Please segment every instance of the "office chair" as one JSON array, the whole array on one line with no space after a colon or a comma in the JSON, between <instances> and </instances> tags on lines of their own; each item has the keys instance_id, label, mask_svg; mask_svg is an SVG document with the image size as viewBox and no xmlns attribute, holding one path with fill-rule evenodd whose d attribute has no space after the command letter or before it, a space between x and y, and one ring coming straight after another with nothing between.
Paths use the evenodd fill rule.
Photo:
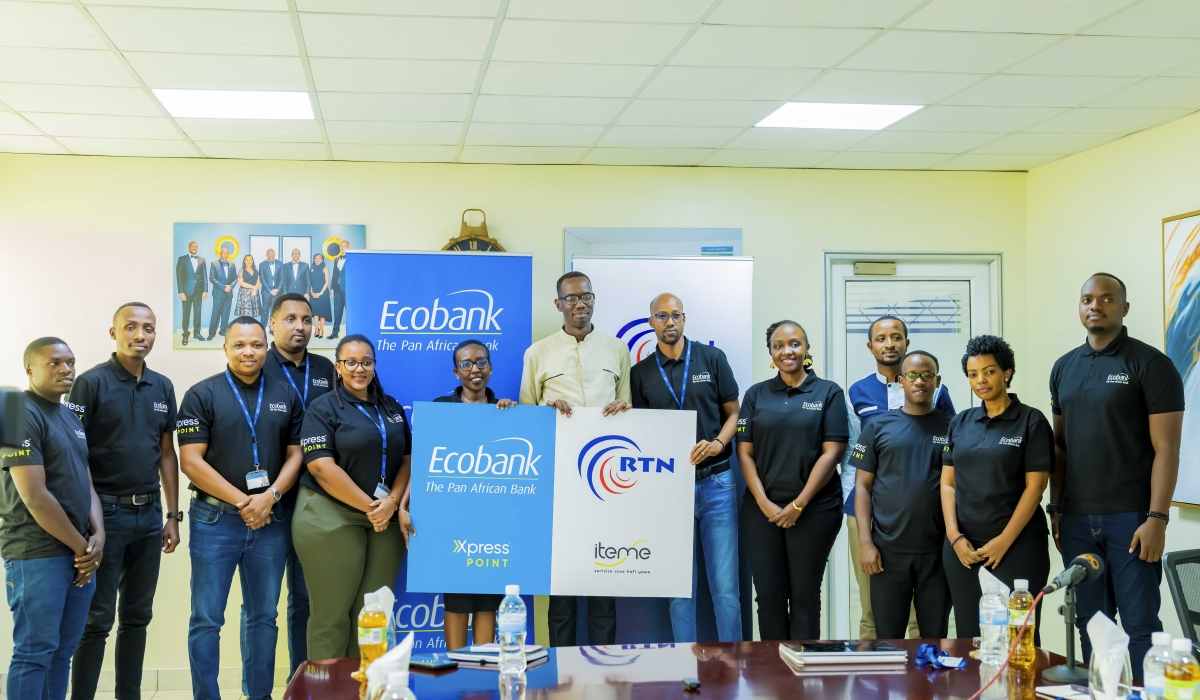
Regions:
<instances>
[{"instance_id":1,"label":"office chair","mask_svg":"<svg viewBox=\"0 0 1200 700\"><path fill-rule=\"evenodd\" d=\"M1194 648L1200 648L1200 549L1195 549L1168 553L1164 558L1164 568L1170 592L1184 633L1192 642Z\"/></svg>"}]
</instances>

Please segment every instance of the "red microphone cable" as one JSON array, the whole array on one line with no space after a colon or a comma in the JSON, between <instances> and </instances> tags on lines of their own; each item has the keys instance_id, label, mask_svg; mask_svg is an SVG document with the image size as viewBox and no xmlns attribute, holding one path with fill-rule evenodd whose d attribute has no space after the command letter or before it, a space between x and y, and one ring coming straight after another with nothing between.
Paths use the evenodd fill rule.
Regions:
<instances>
[{"instance_id":1,"label":"red microphone cable","mask_svg":"<svg viewBox=\"0 0 1200 700\"><path fill-rule=\"evenodd\" d=\"M1015 639L1009 650L1007 655L996 674L972 696L967 700L977 700L984 692L989 687L996 681L1005 670L1009 664L1014 653L1021 640L1021 636L1026 628L1038 605L1045 594L1045 591L1040 591L1035 598L1033 604L1022 622Z\"/></svg>"}]
</instances>

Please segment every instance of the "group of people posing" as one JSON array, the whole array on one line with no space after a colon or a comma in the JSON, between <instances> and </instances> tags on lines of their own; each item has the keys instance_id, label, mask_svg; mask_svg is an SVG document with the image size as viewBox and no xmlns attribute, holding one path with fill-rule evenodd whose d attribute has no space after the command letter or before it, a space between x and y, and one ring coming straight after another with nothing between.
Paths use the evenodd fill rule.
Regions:
<instances>
[{"instance_id":1,"label":"group of people posing","mask_svg":"<svg viewBox=\"0 0 1200 700\"><path fill-rule=\"evenodd\" d=\"M979 566L1011 585L1019 577L1040 588L1049 576L1048 532L1067 561L1088 551L1109 561L1107 578L1078 588L1080 622L1099 610L1119 619L1129 634L1135 670L1158 629L1160 560L1177 466L1184 396L1178 371L1162 353L1128 336L1122 321L1129 308L1123 283L1106 273L1087 279L1078 306L1088 341L1060 358L1051 375L1053 422L1008 391L1017 364L1007 342L991 335L970 339L961 366L981 404L957 415L941 382L938 358L910 347L904 322L892 316L874 321L867 340L879 370L844 390L813 372L809 339L800 324L786 319L767 328L766 341L777 375L740 393L723 351L686 337L683 301L668 293L651 300L649 320L658 340L655 352L632 367L626 344L593 328L594 293L586 275L572 271L557 281L555 304L564 317L561 330L533 344L525 353L519 404L550 406L569 417L574 407L600 407L607 416L633 408L696 411L695 518L721 641L743 639L737 550L744 545L753 576L762 639L819 639L822 577L845 511L864 603L860 637L945 637L952 607L959 637L978 635ZM23 359L29 381L26 444L0 461L0 544L15 626L7 695L15 700L66 697L89 699L95 696L107 637L117 622L115 697L137 699L160 559L179 545L178 469L190 479L191 614L187 636L194 698L217 699L220 634L233 575L240 574L243 694L269 699L274 682L277 607L284 577L288 578L287 635L292 673L304 659L357 656L356 620L365 593L393 584L421 513L408 513L411 433L403 408L379 383L372 340L357 334L340 339L334 362L306 350L314 330L314 300L290 291L273 296L266 325L254 315L240 315L224 326L226 368L189 388L177 412L172 382L145 365L155 340L156 316L141 302L118 308L110 332L117 348L109 360L75 377L75 358L65 341L47 337L30 342ZM492 367L488 347L469 339L452 350L452 370L461 385L438 401L516 405L488 388ZM499 595L446 595L445 636L449 649L466 645L469 620L477 643L492 641ZM551 645L575 645L578 599L551 596L548 618ZM613 644L617 636L614 598L587 598L588 644ZM696 640L695 566L692 597L669 601L675 642ZM735 449L746 489L740 505L731 461ZM1051 530L1040 504L1049 481Z\"/></svg>"}]
</instances>

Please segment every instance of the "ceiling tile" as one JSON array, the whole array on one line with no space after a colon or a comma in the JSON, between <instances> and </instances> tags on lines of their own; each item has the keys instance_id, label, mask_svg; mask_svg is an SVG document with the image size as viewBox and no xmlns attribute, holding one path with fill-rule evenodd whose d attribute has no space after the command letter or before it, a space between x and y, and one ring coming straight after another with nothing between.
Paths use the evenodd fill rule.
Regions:
<instances>
[{"instance_id":1,"label":"ceiling tile","mask_svg":"<svg viewBox=\"0 0 1200 700\"><path fill-rule=\"evenodd\" d=\"M691 148L717 148L739 133L740 129L713 127L613 126L599 142L598 147Z\"/></svg>"},{"instance_id":2,"label":"ceiling tile","mask_svg":"<svg viewBox=\"0 0 1200 700\"><path fill-rule=\"evenodd\" d=\"M860 141L877 132L856 130L802 129L778 128L756 128L748 130L729 144L729 148L799 150L842 150L851 147Z\"/></svg>"},{"instance_id":3,"label":"ceiling tile","mask_svg":"<svg viewBox=\"0 0 1200 700\"><path fill-rule=\"evenodd\" d=\"M502 61L569 63L588 63L657 66L689 28L683 25L587 22L559 22L535 20L510 20L504 22L491 58Z\"/></svg>"},{"instance_id":4,"label":"ceiling tile","mask_svg":"<svg viewBox=\"0 0 1200 700\"><path fill-rule=\"evenodd\" d=\"M980 75L963 73L930 73L852 70L834 70L821 77L816 83L795 97L797 101L808 101L890 104L928 104L935 103L980 79Z\"/></svg>"},{"instance_id":5,"label":"ceiling tile","mask_svg":"<svg viewBox=\"0 0 1200 700\"><path fill-rule=\"evenodd\" d=\"M587 64L518 63L491 61L481 89L481 94L526 95L586 97L627 97L633 94L654 69L649 66L634 66Z\"/></svg>"},{"instance_id":6,"label":"ceiling tile","mask_svg":"<svg viewBox=\"0 0 1200 700\"><path fill-rule=\"evenodd\" d=\"M705 25L700 28L671 60L670 65L736 66L753 67L807 67L824 68L834 64L875 34L874 30L828 28L754 27Z\"/></svg>"},{"instance_id":7,"label":"ceiling tile","mask_svg":"<svg viewBox=\"0 0 1200 700\"><path fill-rule=\"evenodd\" d=\"M86 5L109 5L151 7L167 7L201 9L253 10L287 12L288 8L286 0L86 0Z\"/></svg>"},{"instance_id":8,"label":"ceiling tile","mask_svg":"<svg viewBox=\"0 0 1200 700\"><path fill-rule=\"evenodd\" d=\"M343 58L310 58L310 64L317 91L357 92L432 93L471 93L479 70L480 61L455 61Z\"/></svg>"},{"instance_id":9,"label":"ceiling tile","mask_svg":"<svg viewBox=\"0 0 1200 700\"><path fill-rule=\"evenodd\" d=\"M1200 61L1194 62L1169 71L1166 75L1170 76L1191 77L1200 77Z\"/></svg>"},{"instance_id":10,"label":"ceiling tile","mask_svg":"<svg viewBox=\"0 0 1200 700\"><path fill-rule=\"evenodd\" d=\"M680 23L693 24L711 4L710 0L583 0L511 0L505 19L542 19L588 21Z\"/></svg>"},{"instance_id":11,"label":"ceiling tile","mask_svg":"<svg viewBox=\"0 0 1200 700\"><path fill-rule=\"evenodd\" d=\"M970 150L1001 137L1003 133L938 132L898 131L885 130L878 132L854 146L853 151L886 152L953 153L958 153Z\"/></svg>"},{"instance_id":12,"label":"ceiling tile","mask_svg":"<svg viewBox=\"0 0 1200 700\"><path fill-rule=\"evenodd\" d=\"M208 157L217 158L296 160L327 160L324 145L317 143L274 143L206 141L196 143Z\"/></svg>"},{"instance_id":13,"label":"ceiling tile","mask_svg":"<svg viewBox=\"0 0 1200 700\"><path fill-rule=\"evenodd\" d=\"M1114 134L1071 134L1049 133L1019 133L1009 135L975 150L976 153L1033 154L1069 154L1096 146L1118 137Z\"/></svg>"},{"instance_id":14,"label":"ceiling tile","mask_svg":"<svg viewBox=\"0 0 1200 700\"><path fill-rule=\"evenodd\" d=\"M335 159L340 160L364 161L413 162L451 162L457 146L417 145L372 145L350 144L331 144Z\"/></svg>"},{"instance_id":15,"label":"ceiling tile","mask_svg":"<svg viewBox=\"0 0 1200 700\"><path fill-rule=\"evenodd\" d=\"M430 17L409 17L321 14L301 14L301 20L307 52L310 56L339 57L430 59L482 60L493 24L492 19Z\"/></svg>"},{"instance_id":16,"label":"ceiling tile","mask_svg":"<svg viewBox=\"0 0 1200 700\"><path fill-rule=\"evenodd\" d=\"M484 17L495 18L501 0L438 0L433 3L428 0L297 0L298 9L302 12L320 12L383 15L394 15L458 17Z\"/></svg>"},{"instance_id":17,"label":"ceiling tile","mask_svg":"<svg viewBox=\"0 0 1200 700\"><path fill-rule=\"evenodd\" d=\"M574 164L588 150L583 147L527 147L477 145L464 147L458 162L529 164Z\"/></svg>"},{"instance_id":18,"label":"ceiling tile","mask_svg":"<svg viewBox=\"0 0 1200 700\"><path fill-rule=\"evenodd\" d=\"M124 55L145 83L153 88L248 90L307 91L307 84L299 57L124 52Z\"/></svg>"},{"instance_id":19,"label":"ceiling tile","mask_svg":"<svg viewBox=\"0 0 1200 700\"><path fill-rule=\"evenodd\" d=\"M982 154L970 153L956 156L938 165L933 169L956 170L985 170L992 171L999 170L1022 171L1053 161L1061 157L1060 155L1034 154Z\"/></svg>"},{"instance_id":20,"label":"ceiling tile","mask_svg":"<svg viewBox=\"0 0 1200 700\"><path fill-rule=\"evenodd\" d=\"M161 112L143 90L134 88L31 84L27 83L0 83L0 99L16 111L48 112L145 116L160 116Z\"/></svg>"},{"instance_id":21,"label":"ceiling tile","mask_svg":"<svg viewBox=\"0 0 1200 700\"><path fill-rule=\"evenodd\" d=\"M641 93L641 97L657 98L757 100L786 100L820 73L819 69L795 68L734 68L687 66L665 66L646 89Z\"/></svg>"},{"instance_id":22,"label":"ceiling tile","mask_svg":"<svg viewBox=\"0 0 1200 700\"><path fill-rule=\"evenodd\" d=\"M851 2L841 2L825 0L724 0L707 20L709 24L755 25L766 26L855 27L883 28L889 26L913 8L921 4L922 0L855 0Z\"/></svg>"},{"instance_id":23,"label":"ceiling tile","mask_svg":"<svg viewBox=\"0 0 1200 700\"><path fill-rule=\"evenodd\" d=\"M67 153L51 139L43 136L17 135L0 135L0 152L19 153L37 153L62 154Z\"/></svg>"},{"instance_id":24,"label":"ceiling tile","mask_svg":"<svg viewBox=\"0 0 1200 700\"><path fill-rule=\"evenodd\" d=\"M488 123L472 121L466 140L467 145L508 146L526 146L583 147L590 146L600 134L604 127L597 125L522 124Z\"/></svg>"},{"instance_id":25,"label":"ceiling tile","mask_svg":"<svg viewBox=\"0 0 1200 700\"><path fill-rule=\"evenodd\" d=\"M812 167L836 154L836 151L794 151L751 149L723 149L718 151L702 164L706 166L765 167L792 168L805 168Z\"/></svg>"},{"instance_id":26,"label":"ceiling tile","mask_svg":"<svg viewBox=\"0 0 1200 700\"><path fill-rule=\"evenodd\" d=\"M820 168L882 169L926 169L947 159L949 155L941 153L860 152L842 152L821 163Z\"/></svg>"},{"instance_id":27,"label":"ceiling tile","mask_svg":"<svg viewBox=\"0 0 1200 700\"><path fill-rule=\"evenodd\" d=\"M668 126L704 126L749 127L760 121L779 107L779 101L720 101L698 100L658 100L640 99L634 101L616 123L625 125Z\"/></svg>"},{"instance_id":28,"label":"ceiling tile","mask_svg":"<svg viewBox=\"0 0 1200 700\"><path fill-rule=\"evenodd\" d=\"M87 138L71 137L60 137L59 141L76 153L86 155L133 156L156 157L200 157L187 141L128 139Z\"/></svg>"},{"instance_id":29,"label":"ceiling tile","mask_svg":"<svg viewBox=\"0 0 1200 700\"><path fill-rule=\"evenodd\" d=\"M462 128L462 122L408 122L386 121L332 121L326 120L325 125L330 141L345 144L401 144L454 145L458 143Z\"/></svg>"},{"instance_id":30,"label":"ceiling tile","mask_svg":"<svg viewBox=\"0 0 1200 700\"><path fill-rule=\"evenodd\" d=\"M7 46L89 49L107 49L106 45L76 8L69 4L0 1L0 45Z\"/></svg>"},{"instance_id":31,"label":"ceiling tile","mask_svg":"<svg viewBox=\"0 0 1200 700\"><path fill-rule=\"evenodd\" d=\"M1089 104L1094 107L1185 108L1200 108L1200 78L1168 77L1159 77L1144 80L1114 94Z\"/></svg>"},{"instance_id":32,"label":"ceiling tile","mask_svg":"<svg viewBox=\"0 0 1200 700\"><path fill-rule=\"evenodd\" d=\"M243 12L170 8L144 8L109 6L90 7L91 14L121 51L149 51L189 53L298 56L294 32L287 13Z\"/></svg>"},{"instance_id":33,"label":"ceiling tile","mask_svg":"<svg viewBox=\"0 0 1200 700\"><path fill-rule=\"evenodd\" d=\"M204 119L180 118L175 120L185 132L195 141L220 141L277 142L294 143L323 141L316 120Z\"/></svg>"},{"instance_id":34,"label":"ceiling tile","mask_svg":"<svg viewBox=\"0 0 1200 700\"><path fill-rule=\"evenodd\" d=\"M1159 39L1122 37L1074 36L1060 43L1006 71L1015 74L1150 76L1200 59L1200 39Z\"/></svg>"},{"instance_id":35,"label":"ceiling tile","mask_svg":"<svg viewBox=\"0 0 1200 700\"><path fill-rule=\"evenodd\" d=\"M626 101L618 98L521 97L490 95L480 95L476 104L472 121L538 124L607 124Z\"/></svg>"},{"instance_id":36,"label":"ceiling tile","mask_svg":"<svg viewBox=\"0 0 1200 700\"><path fill-rule=\"evenodd\" d=\"M1050 34L1069 34L1130 4L1131 0L1006 0L999 2L992 0L935 0L898 26L908 29L950 30L984 32L1008 32Z\"/></svg>"},{"instance_id":37,"label":"ceiling tile","mask_svg":"<svg viewBox=\"0 0 1200 700\"><path fill-rule=\"evenodd\" d=\"M39 131L15 114L5 111L0 111L0 134L15 135L40 135Z\"/></svg>"},{"instance_id":38,"label":"ceiling tile","mask_svg":"<svg viewBox=\"0 0 1200 700\"><path fill-rule=\"evenodd\" d=\"M891 127L895 130L918 131L1006 132L1017 131L1062 112L1060 108L1019 107L933 106L921 110Z\"/></svg>"},{"instance_id":39,"label":"ceiling tile","mask_svg":"<svg viewBox=\"0 0 1200 700\"><path fill-rule=\"evenodd\" d=\"M1200 37L1200 4L1192 0L1144 0L1116 16L1088 29L1085 34L1155 37Z\"/></svg>"},{"instance_id":40,"label":"ceiling tile","mask_svg":"<svg viewBox=\"0 0 1200 700\"><path fill-rule=\"evenodd\" d=\"M1028 128L1032 132L1087 133L1106 133L1125 134L1176 120L1192 112L1187 109L1122 109L1100 108L1081 108L1065 112Z\"/></svg>"},{"instance_id":41,"label":"ceiling tile","mask_svg":"<svg viewBox=\"0 0 1200 700\"><path fill-rule=\"evenodd\" d=\"M13 82L116 86L137 87L136 82L121 63L110 51L19 48L0 47L0 78Z\"/></svg>"},{"instance_id":42,"label":"ceiling tile","mask_svg":"<svg viewBox=\"0 0 1200 700\"><path fill-rule=\"evenodd\" d=\"M712 153L712 149L667 148L594 148L583 160L583 164L612 165L695 165Z\"/></svg>"},{"instance_id":43,"label":"ceiling tile","mask_svg":"<svg viewBox=\"0 0 1200 700\"><path fill-rule=\"evenodd\" d=\"M86 137L176 140L180 138L179 134L167 119L147 117L42 113L27 112L24 116L50 135L57 136L81 136Z\"/></svg>"},{"instance_id":44,"label":"ceiling tile","mask_svg":"<svg viewBox=\"0 0 1200 700\"><path fill-rule=\"evenodd\" d=\"M996 75L944 101L948 105L1013 106L1076 107L1113 92L1137 80L1129 77L1068 76L1014 75Z\"/></svg>"},{"instance_id":45,"label":"ceiling tile","mask_svg":"<svg viewBox=\"0 0 1200 700\"><path fill-rule=\"evenodd\" d=\"M318 96L324 118L332 120L395 121L461 121L465 118L470 96L466 95L399 94L322 92Z\"/></svg>"},{"instance_id":46,"label":"ceiling tile","mask_svg":"<svg viewBox=\"0 0 1200 700\"><path fill-rule=\"evenodd\" d=\"M943 71L950 68L958 72L993 73L1057 41L1058 37L1029 34L990 34L955 32L903 31L898 30L886 34L849 59L842 67L847 68L910 71Z\"/></svg>"}]
</instances>

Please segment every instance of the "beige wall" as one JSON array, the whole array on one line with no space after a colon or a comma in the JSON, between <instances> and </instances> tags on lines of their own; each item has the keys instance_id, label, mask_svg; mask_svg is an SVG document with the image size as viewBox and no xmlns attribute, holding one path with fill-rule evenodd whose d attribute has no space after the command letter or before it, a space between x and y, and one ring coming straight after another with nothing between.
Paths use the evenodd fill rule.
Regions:
<instances>
[{"instance_id":1,"label":"beige wall","mask_svg":"<svg viewBox=\"0 0 1200 700\"><path fill-rule=\"evenodd\" d=\"M561 273L564 226L742 227L745 254L755 256L754 327L759 330L780 317L797 318L810 330L819 362L823 348L823 250L1000 252L1004 254L1005 328L1022 357L1033 353L1025 344L1026 290L1026 175L1019 173L900 172L672 168L366 164L0 155L0 249L8 254L6 285L0 293L5 332L0 335L0 384L24 385L19 353L31 338L53 334L68 340L84 368L103 360L112 349L106 333L114 307L137 298L159 309L164 324L172 303L172 223L181 222L361 223L367 226L368 247L378 249L437 249L457 233L459 214L467 206L486 209L491 229L511 251L534 253L535 338L551 332L558 325L551 301L553 280ZM183 549L165 558L146 658L146 668L185 668L189 562ZM150 365L173 379L179 396L194 382L219 370L224 360L214 351L172 351L165 339L149 359ZM223 667L237 664L236 599L230 602L223 644ZM8 659L12 625L6 612L0 616L0 660ZM768 377L766 350L755 363L755 379ZM281 639L279 663L286 663Z\"/></svg>"}]
</instances>

